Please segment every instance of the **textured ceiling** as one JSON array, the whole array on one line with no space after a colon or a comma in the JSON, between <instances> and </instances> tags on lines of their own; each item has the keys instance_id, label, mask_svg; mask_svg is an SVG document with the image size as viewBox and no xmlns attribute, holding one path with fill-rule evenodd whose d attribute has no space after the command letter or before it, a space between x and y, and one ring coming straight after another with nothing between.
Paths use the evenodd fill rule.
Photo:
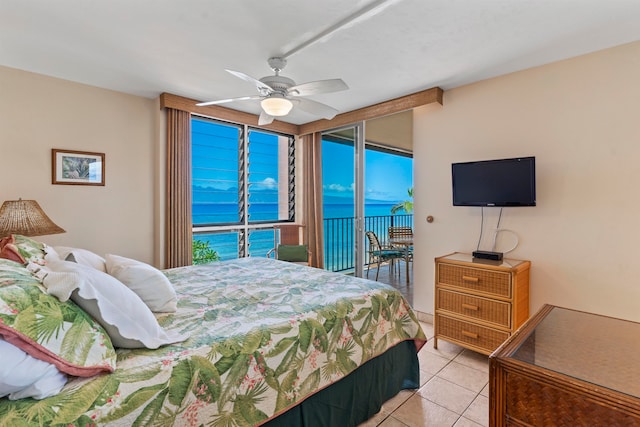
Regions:
<instances>
[{"instance_id":1,"label":"textured ceiling","mask_svg":"<svg viewBox=\"0 0 640 427\"><path fill-rule=\"evenodd\" d=\"M166 92L201 100L211 100L257 94L252 85L225 72L225 68L240 71L257 78L272 74L266 60L298 48L327 29L338 27L334 32L288 57L288 64L282 74L299 82L341 77L350 87L349 91L313 96L314 100L328 104L344 112L437 86L445 90L484 79L633 41L640 40L640 0L393 0L355 1L333 0L108 0L0 0L0 65L11 67L150 98ZM282 120L298 124L316 120L313 116L295 110ZM245 101L225 105L242 111L260 113L258 102ZM342 26L338 24L364 9L371 10Z\"/></svg>"}]
</instances>

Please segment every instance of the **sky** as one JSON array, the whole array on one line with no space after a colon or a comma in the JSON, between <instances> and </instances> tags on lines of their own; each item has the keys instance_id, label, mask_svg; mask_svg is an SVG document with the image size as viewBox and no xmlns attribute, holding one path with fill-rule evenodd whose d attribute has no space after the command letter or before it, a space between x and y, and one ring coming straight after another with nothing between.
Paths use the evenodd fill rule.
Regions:
<instances>
[{"instance_id":1,"label":"sky","mask_svg":"<svg viewBox=\"0 0 640 427\"><path fill-rule=\"evenodd\" d=\"M365 153L365 196L366 202L378 202L396 203L408 199L407 190L413 186L412 169L412 159L410 158L367 149ZM322 150L323 166L323 187L325 196L334 196L324 202L331 202L334 197L340 197L353 198L354 182L354 148L347 145L324 141Z\"/></svg>"},{"instance_id":2,"label":"sky","mask_svg":"<svg viewBox=\"0 0 640 427\"><path fill-rule=\"evenodd\" d=\"M238 158L238 144L239 132L238 127L201 119L193 119L192 124L193 171L194 187L207 190L210 195L194 193L194 200L201 196L209 198L215 196L218 202L230 202L237 201ZM414 187L412 175L413 163L412 158L366 149L365 154L365 203L378 203L395 204L408 199L407 189ZM354 147L323 140L323 184L325 203L352 203L354 191ZM251 145L250 158L250 179L253 190L268 190L277 191L278 168L279 162L277 156L278 135L254 130L250 134ZM226 200L226 195L232 199Z\"/></svg>"}]
</instances>

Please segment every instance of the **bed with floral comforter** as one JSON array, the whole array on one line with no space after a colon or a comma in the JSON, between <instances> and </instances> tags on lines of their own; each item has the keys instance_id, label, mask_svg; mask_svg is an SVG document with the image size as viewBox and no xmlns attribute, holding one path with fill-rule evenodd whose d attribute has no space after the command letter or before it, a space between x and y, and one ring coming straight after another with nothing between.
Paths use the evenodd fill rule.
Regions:
<instances>
[{"instance_id":1,"label":"bed with floral comforter","mask_svg":"<svg viewBox=\"0 0 640 427\"><path fill-rule=\"evenodd\" d=\"M155 349L117 349L116 371L86 378L73 378L58 395L41 400L25 399L13 401L0 398L0 426L72 426L103 425L126 426L146 425L169 426L246 426L277 422L279 415L332 385L385 353L389 349L409 342L413 353L411 363L417 360L415 354L427 340L409 304L397 290L380 283L264 258L244 258L236 260L165 270L178 295L177 312L156 315L161 326L191 336L186 341Z\"/></svg>"}]
</instances>

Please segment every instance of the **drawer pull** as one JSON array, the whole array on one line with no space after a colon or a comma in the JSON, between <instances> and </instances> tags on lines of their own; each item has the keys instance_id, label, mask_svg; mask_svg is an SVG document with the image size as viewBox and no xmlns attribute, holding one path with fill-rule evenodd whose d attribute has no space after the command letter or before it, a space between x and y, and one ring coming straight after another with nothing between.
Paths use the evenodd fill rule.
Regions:
<instances>
[{"instance_id":1,"label":"drawer pull","mask_svg":"<svg viewBox=\"0 0 640 427\"><path fill-rule=\"evenodd\" d=\"M479 309L479 307L478 306L464 303L462 303L462 308L469 310L478 311Z\"/></svg>"},{"instance_id":2,"label":"drawer pull","mask_svg":"<svg viewBox=\"0 0 640 427\"><path fill-rule=\"evenodd\" d=\"M470 332L463 330L462 330L461 334L464 336L471 338L476 339L478 338L478 334Z\"/></svg>"},{"instance_id":3,"label":"drawer pull","mask_svg":"<svg viewBox=\"0 0 640 427\"><path fill-rule=\"evenodd\" d=\"M467 276L463 275L462 278L463 281L477 283L479 282L479 278L477 277Z\"/></svg>"}]
</instances>

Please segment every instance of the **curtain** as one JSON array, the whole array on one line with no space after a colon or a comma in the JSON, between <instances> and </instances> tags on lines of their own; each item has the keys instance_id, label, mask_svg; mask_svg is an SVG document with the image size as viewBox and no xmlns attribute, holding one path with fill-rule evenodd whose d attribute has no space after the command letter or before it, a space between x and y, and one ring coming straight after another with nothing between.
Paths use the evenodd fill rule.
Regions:
<instances>
[{"instance_id":1,"label":"curtain","mask_svg":"<svg viewBox=\"0 0 640 427\"><path fill-rule=\"evenodd\" d=\"M323 210L322 189L322 159L321 154L322 140L320 131L315 133L302 136L304 151L304 207L306 226L304 229L305 239L311 252L310 265L314 267L324 268Z\"/></svg>"},{"instance_id":2,"label":"curtain","mask_svg":"<svg viewBox=\"0 0 640 427\"><path fill-rule=\"evenodd\" d=\"M191 185L191 144L190 139L191 131L190 127L191 119L189 112L167 108L167 158L166 213L165 250L165 268L179 267L192 264L192 215L191 204L192 200Z\"/></svg>"}]
</instances>

